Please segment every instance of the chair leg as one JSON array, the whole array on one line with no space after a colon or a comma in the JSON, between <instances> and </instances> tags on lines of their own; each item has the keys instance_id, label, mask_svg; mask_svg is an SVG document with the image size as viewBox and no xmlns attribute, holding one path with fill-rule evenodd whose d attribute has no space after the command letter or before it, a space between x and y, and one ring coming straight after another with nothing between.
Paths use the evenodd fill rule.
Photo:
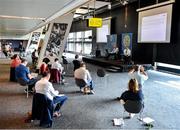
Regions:
<instances>
[{"instance_id":1,"label":"chair leg","mask_svg":"<svg viewBox=\"0 0 180 130\"><path fill-rule=\"evenodd\" d=\"M26 95L27 93L27 99L29 94L28 87L28 85L27 87L27 91Z\"/></svg>"}]
</instances>

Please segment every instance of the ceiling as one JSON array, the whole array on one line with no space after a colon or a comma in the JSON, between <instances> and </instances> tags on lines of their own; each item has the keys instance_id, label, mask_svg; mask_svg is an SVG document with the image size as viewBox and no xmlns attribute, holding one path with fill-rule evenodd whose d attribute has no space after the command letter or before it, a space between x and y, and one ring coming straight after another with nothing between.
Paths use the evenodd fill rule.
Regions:
<instances>
[{"instance_id":1,"label":"ceiling","mask_svg":"<svg viewBox=\"0 0 180 130\"><path fill-rule=\"evenodd\" d=\"M4 0L0 0L0 36L11 35L23 35L35 30L58 17L63 14L71 11L77 9L74 17L81 17L85 14L92 13L93 11L108 5L109 4L120 0L95 0L96 1L94 4L94 0ZM132 1L134 0L130 0L128 1Z\"/></svg>"},{"instance_id":2,"label":"ceiling","mask_svg":"<svg viewBox=\"0 0 180 130\"><path fill-rule=\"evenodd\" d=\"M95 14L96 14L104 12L104 11L116 8L120 6L123 6L130 3L137 1L138 0L95 0L95 4L94 1L92 1L89 3L85 5L84 5L77 9L74 16L75 20L79 20L89 18L89 16L93 16L95 12Z\"/></svg>"},{"instance_id":3,"label":"ceiling","mask_svg":"<svg viewBox=\"0 0 180 130\"><path fill-rule=\"evenodd\" d=\"M81 17L89 13L91 13L98 9L108 5L109 3L110 5L110 2L100 1L96 0L95 2L93 1L89 2L89 3L84 5L77 9L76 9L74 17L75 18Z\"/></svg>"},{"instance_id":4,"label":"ceiling","mask_svg":"<svg viewBox=\"0 0 180 130\"><path fill-rule=\"evenodd\" d=\"M77 4L78 2L85 3L90 0L0 0L0 35L10 35L14 34L15 35L26 34L40 24L41 24L58 12L60 12L66 8L67 8L70 10L71 10L76 6L74 6L76 1Z\"/></svg>"}]
</instances>

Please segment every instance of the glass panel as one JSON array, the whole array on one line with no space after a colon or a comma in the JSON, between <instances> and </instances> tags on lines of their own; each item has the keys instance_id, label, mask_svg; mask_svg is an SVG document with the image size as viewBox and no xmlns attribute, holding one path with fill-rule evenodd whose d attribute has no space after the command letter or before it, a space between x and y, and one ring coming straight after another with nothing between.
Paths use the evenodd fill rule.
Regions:
<instances>
[{"instance_id":1,"label":"glass panel","mask_svg":"<svg viewBox=\"0 0 180 130\"><path fill-rule=\"evenodd\" d=\"M82 53L82 43L76 43L76 52Z\"/></svg>"},{"instance_id":2,"label":"glass panel","mask_svg":"<svg viewBox=\"0 0 180 130\"><path fill-rule=\"evenodd\" d=\"M92 39L92 30L87 30L89 31L85 31L85 41L90 41L91 43Z\"/></svg>"},{"instance_id":3,"label":"glass panel","mask_svg":"<svg viewBox=\"0 0 180 130\"><path fill-rule=\"evenodd\" d=\"M90 43L85 43L84 46L84 51L83 49L84 54L90 54L92 50L92 44Z\"/></svg>"}]
</instances>

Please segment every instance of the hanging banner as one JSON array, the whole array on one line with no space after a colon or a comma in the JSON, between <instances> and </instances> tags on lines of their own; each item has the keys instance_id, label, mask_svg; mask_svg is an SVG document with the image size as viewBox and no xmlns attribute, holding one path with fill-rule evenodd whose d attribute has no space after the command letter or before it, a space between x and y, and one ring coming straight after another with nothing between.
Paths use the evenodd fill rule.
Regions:
<instances>
[{"instance_id":1,"label":"hanging banner","mask_svg":"<svg viewBox=\"0 0 180 130\"><path fill-rule=\"evenodd\" d=\"M53 25L49 39L46 50L46 54L52 52L50 53L54 53L57 57L59 55L59 51L61 46L64 39L65 34L67 29L68 24L64 23L54 23Z\"/></svg>"},{"instance_id":2,"label":"hanging banner","mask_svg":"<svg viewBox=\"0 0 180 130\"><path fill-rule=\"evenodd\" d=\"M117 46L117 35L115 34L113 35L107 35L107 48L110 53L112 51L114 46Z\"/></svg>"},{"instance_id":3,"label":"hanging banner","mask_svg":"<svg viewBox=\"0 0 180 130\"><path fill-rule=\"evenodd\" d=\"M129 51L131 54L132 50L132 39L133 33L122 33L122 38L121 45L120 54L124 55L125 51Z\"/></svg>"}]
</instances>

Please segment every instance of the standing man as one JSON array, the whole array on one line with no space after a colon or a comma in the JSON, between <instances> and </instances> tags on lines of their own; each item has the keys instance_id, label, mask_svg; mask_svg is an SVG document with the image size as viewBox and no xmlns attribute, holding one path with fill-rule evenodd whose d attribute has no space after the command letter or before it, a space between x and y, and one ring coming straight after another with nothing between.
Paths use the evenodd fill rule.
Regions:
<instances>
[{"instance_id":1,"label":"standing man","mask_svg":"<svg viewBox=\"0 0 180 130\"><path fill-rule=\"evenodd\" d=\"M19 45L20 57L24 56L23 55L23 52L24 50L22 42L21 41Z\"/></svg>"},{"instance_id":2,"label":"standing man","mask_svg":"<svg viewBox=\"0 0 180 130\"><path fill-rule=\"evenodd\" d=\"M129 64L131 60L131 50L126 46L123 53L124 53L124 60L126 64Z\"/></svg>"},{"instance_id":3,"label":"standing man","mask_svg":"<svg viewBox=\"0 0 180 130\"><path fill-rule=\"evenodd\" d=\"M80 68L80 60L78 59L79 57L79 55L75 55L75 59L73 60L74 70L74 71L79 68Z\"/></svg>"}]
</instances>

